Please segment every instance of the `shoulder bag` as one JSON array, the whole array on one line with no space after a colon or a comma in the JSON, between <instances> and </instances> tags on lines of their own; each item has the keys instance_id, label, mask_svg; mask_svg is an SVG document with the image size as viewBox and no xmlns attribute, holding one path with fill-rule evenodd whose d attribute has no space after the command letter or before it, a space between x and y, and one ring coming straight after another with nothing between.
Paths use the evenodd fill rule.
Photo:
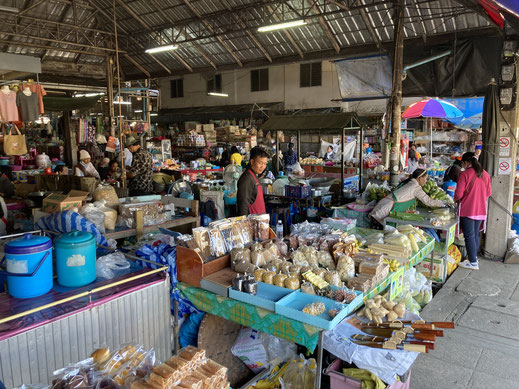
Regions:
<instances>
[{"instance_id":1,"label":"shoulder bag","mask_svg":"<svg viewBox=\"0 0 519 389\"><path fill-rule=\"evenodd\" d=\"M20 156L21 155L27 154L28 150L27 149L25 135L21 134L18 128L15 124L12 124L17 133L13 135L11 129L4 137L4 151L6 155Z\"/></svg>"}]
</instances>

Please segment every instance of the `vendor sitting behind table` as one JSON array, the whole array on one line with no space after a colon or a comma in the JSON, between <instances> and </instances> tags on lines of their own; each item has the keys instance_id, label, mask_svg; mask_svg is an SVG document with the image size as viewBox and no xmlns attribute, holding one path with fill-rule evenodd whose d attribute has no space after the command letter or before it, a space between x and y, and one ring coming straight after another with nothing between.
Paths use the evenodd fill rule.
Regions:
<instances>
[{"instance_id":1,"label":"vendor sitting behind table","mask_svg":"<svg viewBox=\"0 0 519 389\"><path fill-rule=\"evenodd\" d=\"M413 173L411 177L404 181L386 197L379 201L375 207L369 215L373 220L381 225L384 225L384 220L392 211L399 212L405 212L415 204L417 199L427 206L434 208L442 207L446 205L446 201L432 199L424 192L422 188L425 184L427 180L427 172L422 169L416 169Z\"/></svg>"},{"instance_id":2,"label":"vendor sitting behind table","mask_svg":"<svg viewBox=\"0 0 519 389\"><path fill-rule=\"evenodd\" d=\"M98 172L99 174L101 179L106 179L106 176L110 168L109 169L110 160L109 158L105 158L99 163Z\"/></svg>"},{"instance_id":3,"label":"vendor sitting behind table","mask_svg":"<svg viewBox=\"0 0 519 389\"><path fill-rule=\"evenodd\" d=\"M106 179L111 180L118 181L121 177L122 174L120 168L119 170L118 161L116 160L112 160L109 165L109 170L106 175Z\"/></svg>"},{"instance_id":4,"label":"vendor sitting behind table","mask_svg":"<svg viewBox=\"0 0 519 389\"><path fill-rule=\"evenodd\" d=\"M69 170L67 166L62 164L61 165L57 165L54 169L54 173L57 175L67 175L69 174Z\"/></svg>"},{"instance_id":5,"label":"vendor sitting behind table","mask_svg":"<svg viewBox=\"0 0 519 389\"><path fill-rule=\"evenodd\" d=\"M250 162L246 169L242 174L237 185L237 211L239 216L253 214L262 214L266 213L266 209L264 200L262 187L258 181L258 177L265 171L268 160L268 155L265 150L257 146L250 151Z\"/></svg>"},{"instance_id":6,"label":"vendor sitting behind table","mask_svg":"<svg viewBox=\"0 0 519 389\"><path fill-rule=\"evenodd\" d=\"M231 149L231 159L230 157L231 164L238 165L236 166L241 166L242 160L242 156L239 152L238 148L236 146L232 146Z\"/></svg>"},{"instance_id":7,"label":"vendor sitting behind table","mask_svg":"<svg viewBox=\"0 0 519 389\"><path fill-rule=\"evenodd\" d=\"M9 198L13 197L15 193L15 189L12 180L11 169L7 166L0 166L0 197Z\"/></svg>"},{"instance_id":8,"label":"vendor sitting behind table","mask_svg":"<svg viewBox=\"0 0 519 389\"><path fill-rule=\"evenodd\" d=\"M127 141L127 146L133 156L132 165L127 174L127 175L131 180L129 186L130 196L140 196L153 193L153 182L152 178L153 174L153 159L151 153L144 149L142 149L138 139L131 137Z\"/></svg>"},{"instance_id":9,"label":"vendor sitting behind table","mask_svg":"<svg viewBox=\"0 0 519 389\"><path fill-rule=\"evenodd\" d=\"M328 160L334 160L335 158L335 154L333 150L333 146L329 145L327 149L327 151L325 155L325 159Z\"/></svg>"},{"instance_id":10,"label":"vendor sitting behind table","mask_svg":"<svg viewBox=\"0 0 519 389\"><path fill-rule=\"evenodd\" d=\"M75 168L75 176L84 177L94 177L98 179L100 178L99 174L91 162L91 157L89 153L85 150L81 150L79 158L80 160L79 164Z\"/></svg>"}]
</instances>

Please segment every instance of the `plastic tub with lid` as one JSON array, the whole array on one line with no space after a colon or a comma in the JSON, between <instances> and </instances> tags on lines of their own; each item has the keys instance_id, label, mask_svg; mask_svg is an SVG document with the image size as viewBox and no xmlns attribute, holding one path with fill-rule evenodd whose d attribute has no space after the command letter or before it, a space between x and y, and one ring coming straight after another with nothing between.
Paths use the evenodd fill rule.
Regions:
<instances>
[{"instance_id":1,"label":"plastic tub with lid","mask_svg":"<svg viewBox=\"0 0 519 389\"><path fill-rule=\"evenodd\" d=\"M56 259L58 282L60 285L68 287L80 287L88 284L92 282L96 279L96 239L94 235L88 232L80 231L73 231L62 235L55 239L54 243Z\"/></svg>"},{"instance_id":2,"label":"plastic tub with lid","mask_svg":"<svg viewBox=\"0 0 519 389\"><path fill-rule=\"evenodd\" d=\"M49 237L26 234L21 238L6 243L5 248L5 256L0 263L6 261L6 271L0 272L1 275L7 276L8 293L13 297L18 298L31 298L43 295L50 291L53 285L52 248L52 243Z\"/></svg>"}]
</instances>

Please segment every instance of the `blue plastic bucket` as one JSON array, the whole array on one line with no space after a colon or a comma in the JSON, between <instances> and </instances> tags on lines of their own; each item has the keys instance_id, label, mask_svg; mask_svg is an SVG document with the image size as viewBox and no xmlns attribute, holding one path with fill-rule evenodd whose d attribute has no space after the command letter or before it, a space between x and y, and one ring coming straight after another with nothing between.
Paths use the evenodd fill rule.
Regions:
<instances>
[{"instance_id":1,"label":"blue plastic bucket","mask_svg":"<svg viewBox=\"0 0 519 389\"><path fill-rule=\"evenodd\" d=\"M88 232L80 231L74 231L62 235L54 240L54 245L55 249L58 283L63 286L70 287L78 287L86 285L92 282L96 279L96 239L94 235Z\"/></svg>"},{"instance_id":2,"label":"blue plastic bucket","mask_svg":"<svg viewBox=\"0 0 519 389\"><path fill-rule=\"evenodd\" d=\"M6 271L0 272L0 274L7 276L8 293L13 297L18 298L31 298L43 295L50 291L53 285L52 246L52 241L47 237L27 234L22 238L8 242L5 246L5 251Z\"/></svg>"},{"instance_id":3,"label":"blue plastic bucket","mask_svg":"<svg viewBox=\"0 0 519 389\"><path fill-rule=\"evenodd\" d=\"M518 234L519 234L519 213L513 213L514 221L511 228L513 230ZM518 221L515 221L516 220Z\"/></svg>"}]
</instances>

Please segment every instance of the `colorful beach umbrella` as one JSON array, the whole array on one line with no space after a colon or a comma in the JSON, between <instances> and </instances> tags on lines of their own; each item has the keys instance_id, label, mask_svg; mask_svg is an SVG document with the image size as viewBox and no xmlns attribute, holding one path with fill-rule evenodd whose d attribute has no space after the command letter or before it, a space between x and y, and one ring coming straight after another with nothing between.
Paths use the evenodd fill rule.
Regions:
<instances>
[{"instance_id":1,"label":"colorful beach umbrella","mask_svg":"<svg viewBox=\"0 0 519 389\"><path fill-rule=\"evenodd\" d=\"M435 99L425 99L427 100L422 100L409 106L406 111L402 114L402 118L406 119L423 117L428 118L459 118L463 117L463 113L454 105L443 100Z\"/></svg>"}]
</instances>

